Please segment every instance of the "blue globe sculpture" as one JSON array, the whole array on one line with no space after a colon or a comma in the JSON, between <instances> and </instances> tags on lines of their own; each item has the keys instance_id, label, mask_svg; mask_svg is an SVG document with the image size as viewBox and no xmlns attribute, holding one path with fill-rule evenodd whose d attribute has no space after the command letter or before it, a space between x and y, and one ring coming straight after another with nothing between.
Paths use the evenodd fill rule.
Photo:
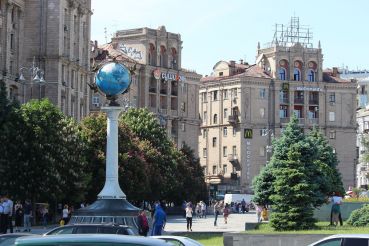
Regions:
<instances>
[{"instance_id":1,"label":"blue globe sculpture","mask_svg":"<svg viewBox=\"0 0 369 246\"><path fill-rule=\"evenodd\" d=\"M95 76L95 80L96 84L100 91L104 93L108 97L114 97L126 91L130 85L131 81L130 72L124 65L117 63L112 62L104 65L99 69Z\"/></svg>"}]
</instances>

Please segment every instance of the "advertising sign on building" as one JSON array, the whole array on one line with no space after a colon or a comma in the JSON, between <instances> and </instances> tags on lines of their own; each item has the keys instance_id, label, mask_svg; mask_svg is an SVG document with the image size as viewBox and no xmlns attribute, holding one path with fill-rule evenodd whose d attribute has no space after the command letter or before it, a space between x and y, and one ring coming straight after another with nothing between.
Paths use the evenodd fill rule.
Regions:
<instances>
[{"instance_id":1,"label":"advertising sign on building","mask_svg":"<svg viewBox=\"0 0 369 246\"><path fill-rule=\"evenodd\" d=\"M252 139L253 137L253 130L251 129L244 129L244 138L248 139Z\"/></svg>"}]
</instances>

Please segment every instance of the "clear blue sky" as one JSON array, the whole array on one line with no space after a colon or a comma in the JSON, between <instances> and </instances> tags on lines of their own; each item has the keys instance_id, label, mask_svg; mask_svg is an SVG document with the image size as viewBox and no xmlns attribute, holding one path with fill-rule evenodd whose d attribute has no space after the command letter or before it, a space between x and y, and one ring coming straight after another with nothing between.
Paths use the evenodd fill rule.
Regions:
<instances>
[{"instance_id":1,"label":"clear blue sky","mask_svg":"<svg viewBox=\"0 0 369 246\"><path fill-rule=\"evenodd\" d=\"M100 44L105 43L104 27L107 27L108 43L112 34L117 30L129 29L143 27L156 28L161 25L165 25L167 31L180 34L183 42L182 59L182 67L195 70L202 75L210 74L215 63L220 60L236 60L243 59L250 63L255 62L257 44L259 40L262 45L273 40L275 23L287 25L292 15L300 18L300 24L309 26L313 34L313 43L316 48L320 39L324 57L324 68L336 66L347 66L351 69L369 69L369 0L311 0L307 1L291 0L283 0L279 1L271 0L181 0L92 0L92 8L94 13L92 17L91 40L97 40Z\"/></svg>"}]
</instances>

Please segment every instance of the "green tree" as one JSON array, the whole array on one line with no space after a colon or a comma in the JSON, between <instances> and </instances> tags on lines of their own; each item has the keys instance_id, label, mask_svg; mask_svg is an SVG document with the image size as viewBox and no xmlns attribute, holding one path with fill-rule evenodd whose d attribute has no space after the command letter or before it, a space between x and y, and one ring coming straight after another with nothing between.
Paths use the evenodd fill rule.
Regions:
<instances>
[{"instance_id":1,"label":"green tree","mask_svg":"<svg viewBox=\"0 0 369 246\"><path fill-rule=\"evenodd\" d=\"M273 212L271 216L271 226L277 230L296 230L312 228L315 222L313 218L314 186L310 181L306 169L306 163L303 162L303 157L301 153L305 147L303 142L299 142L291 145L287 153L287 159L279 161L279 168L274 170L275 180L273 183L274 187L274 194L272 194L270 198L273 204Z\"/></svg>"},{"instance_id":2,"label":"green tree","mask_svg":"<svg viewBox=\"0 0 369 246\"><path fill-rule=\"evenodd\" d=\"M17 117L13 123L9 136L16 136L7 147L7 161L4 170L5 175L2 176L4 191L8 193L17 199L23 199L30 198L33 202L38 201L46 202L67 199L73 199L73 193L79 194L82 186L80 181L83 176L82 168L85 162L79 157L83 149L72 124L74 124L66 119L63 115L48 99L39 101L33 100L14 111Z\"/></svg>"},{"instance_id":3,"label":"green tree","mask_svg":"<svg viewBox=\"0 0 369 246\"><path fill-rule=\"evenodd\" d=\"M197 202L195 201L206 200L207 198L207 191L206 186L203 169L200 164L199 158L195 158L194 152L188 145L184 145L182 149L181 148L182 157L178 164L176 173L177 175L176 181L177 186L175 194L178 196L173 200L177 204L181 204L182 200Z\"/></svg>"}]
</instances>

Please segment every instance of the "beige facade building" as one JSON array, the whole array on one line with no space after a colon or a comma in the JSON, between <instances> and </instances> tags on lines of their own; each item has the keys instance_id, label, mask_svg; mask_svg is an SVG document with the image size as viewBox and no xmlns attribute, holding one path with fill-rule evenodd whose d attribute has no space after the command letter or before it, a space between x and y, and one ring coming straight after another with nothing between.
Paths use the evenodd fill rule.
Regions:
<instances>
[{"instance_id":1,"label":"beige facade building","mask_svg":"<svg viewBox=\"0 0 369 246\"><path fill-rule=\"evenodd\" d=\"M91 0L0 0L0 62L1 76L7 85L10 98L15 98L22 102L26 102L32 98L37 99L47 97L65 113L79 120L89 113L89 91L86 84L90 79L90 34ZM43 76L45 83L39 83L33 81L31 69L32 65L40 69L38 75L39 77Z\"/></svg>"},{"instance_id":2,"label":"beige facade building","mask_svg":"<svg viewBox=\"0 0 369 246\"><path fill-rule=\"evenodd\" d=\"M132 78L132 83L128 92L119 100L121 104L140 108L145 107L157 115L161 125L167 129L168 137L170 135L179 148L185 143L197 152L198 146L199 125L200 125L198 106L198 101L199 82L202 76L193 71L189 71L181 67L182 44L181 35L167 32L163 25L157 29L141 28L117 31L110 44L106 44L99 47L96 54L96 62L109 58L114 57L118 60L122 60L127 66L136 68L135 74ZM98 110L106 101L98 94L92 95L91 110Z\"/></svg>"},{"instance_id":3,"label":"beige facade building","mask_svg":"<svg viewBox=\"0 0 369 246\"><path fill-rule=\"evenodd\" d=\"M265 48L258 46L256 60L256 64L250 65L241 61L241 63L220 61L213 68L214 72L212 76L203 78L200 87L199 111L202 120L201 131L199 138L199 150L200 160L205 169L206 180L210 187L210 192L213 197L229 192L252 192L252 180L272 156L271 139L280 136L293 114L297 116L300 125L306 133L314 126L319 127L335 150L339 160L339 167L345 187L353 186L355 181L356 145L356 121L355 117L356 101L356 84L340 78L336 68L332 70L323 71L323 57L320 42L317 48L313 48L310 42L310 34L296 24L296 19L292 18L289 29L281 33L277 29L273 42ZM296 36L289 36L289 33L299 34Z\"/></svg>"}]
</instances>

